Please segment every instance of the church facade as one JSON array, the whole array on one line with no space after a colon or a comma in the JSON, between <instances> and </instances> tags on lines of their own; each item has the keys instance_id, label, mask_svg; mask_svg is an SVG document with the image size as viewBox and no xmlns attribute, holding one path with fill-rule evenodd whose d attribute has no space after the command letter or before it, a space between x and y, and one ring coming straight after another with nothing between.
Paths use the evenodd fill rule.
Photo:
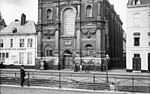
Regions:
<instances>
[{"instance_id":1,"label":"church facade","mask_svg":"<svg viewBox=\"0 0 150 94\"><path fill-rule=\"evenodd\" d=\"M122 24L123 24L120 18L117 14L114 9L114 6L110 4L108 0L38 0L38 28L37 33L38 31L37 49L36 68L40 68L40 62L43 61L45 62L46 69L71 69L75 64L80 65L87 65L91 66L91 70L101 70L102 66L106 66L105 61L106 63L106 54L108 54L110 58L109 61L109 68L118 67L123 67L120 65L123 65L121 61L123 56L123 33Z\"/></svg>"}]
</instances>

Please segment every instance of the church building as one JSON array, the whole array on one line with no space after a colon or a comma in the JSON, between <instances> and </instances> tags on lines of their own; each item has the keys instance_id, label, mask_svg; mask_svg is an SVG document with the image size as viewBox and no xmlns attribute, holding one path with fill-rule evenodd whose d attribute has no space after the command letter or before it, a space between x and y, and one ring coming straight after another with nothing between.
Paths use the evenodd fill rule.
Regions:
<instances>
[{"instance_id":1,"label":"church building","mask_svg":"<svg viewBox=\"0 0 150 94\"><path fill-rule=\"evenodd\" d=\"M123 33L122 24L123 24L118 14L114 11L114 6L110 4L108 0L38 0L38 31L37 29L38 35L37 53L36 64L36 69L40 68L40 61L44 62L46 69L72 69L75 64L80 65L89 65L91 70L101 70L103 66L104 68L106 65L106 54L110 55L109 56L109 62L108 64L109 68L116 68L125 67L123 63L122 64L123 50Z\"/></svg>"}]
</instances>

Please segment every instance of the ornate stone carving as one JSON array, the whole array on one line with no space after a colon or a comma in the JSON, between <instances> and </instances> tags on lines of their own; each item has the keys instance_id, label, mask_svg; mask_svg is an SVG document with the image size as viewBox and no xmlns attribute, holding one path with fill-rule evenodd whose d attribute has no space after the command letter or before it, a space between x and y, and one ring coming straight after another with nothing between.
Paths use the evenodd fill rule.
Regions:
<instances>
[{"instance_id":1,"label":"ornate stone carving","mask_svg":"<svg viewBox=\"0 0 150 94\"><path fill-rule=\"evenodd\" d=\"M85 35L87 35L87 38L91 38L91 35L96 33L96 29L94 28L85 28L87 29L82 29L82 33Z\"/></svg>"},{"instance_id":2,"label":"ornate stone carving","mask_svg":"<svg viewBox=\"0 0 150 94\"><path fill-rule=\"evenodd\" d=\"M55 30L45 30L43 33L45 37L46 35L47 39L50 39L52 35L53 36L55 34Z\"/></svg>"}]
</instances>

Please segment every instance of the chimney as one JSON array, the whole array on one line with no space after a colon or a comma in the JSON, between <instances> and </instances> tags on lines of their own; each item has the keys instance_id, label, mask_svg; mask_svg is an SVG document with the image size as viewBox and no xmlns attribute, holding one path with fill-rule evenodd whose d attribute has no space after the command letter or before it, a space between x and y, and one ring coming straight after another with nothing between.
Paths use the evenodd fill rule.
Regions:
<instances>
[{"instance_id":1,"label":"chimney","mask_svg":"<svg viewBox=\"0 0 150 94\"><path fill-rule=\"evenodd\" d=\"M21 16L21 25L24 25L26 21L26 15L23 13Z\"/></svg>"}]
</instances>

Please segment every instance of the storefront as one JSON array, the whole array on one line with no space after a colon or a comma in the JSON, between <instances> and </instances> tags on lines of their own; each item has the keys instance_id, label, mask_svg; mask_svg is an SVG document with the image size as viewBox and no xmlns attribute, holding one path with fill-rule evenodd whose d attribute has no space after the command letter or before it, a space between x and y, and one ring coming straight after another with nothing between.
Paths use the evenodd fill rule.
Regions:
<instances>
[{"instance_id":1,"label":"storefront","mask_svg":"<svg viewBox=\"0 0 150 94\"><path fill-rule=\"evenodd\" d=\"M4 65L27 65L34 66L35 64L35 52L34 54L35 50L35 49L20 48L11 48L7 49L5 48L1 48L0 51L1 49L0 54L0 61L3 62Z\"/></svg>"}]
</instances>

